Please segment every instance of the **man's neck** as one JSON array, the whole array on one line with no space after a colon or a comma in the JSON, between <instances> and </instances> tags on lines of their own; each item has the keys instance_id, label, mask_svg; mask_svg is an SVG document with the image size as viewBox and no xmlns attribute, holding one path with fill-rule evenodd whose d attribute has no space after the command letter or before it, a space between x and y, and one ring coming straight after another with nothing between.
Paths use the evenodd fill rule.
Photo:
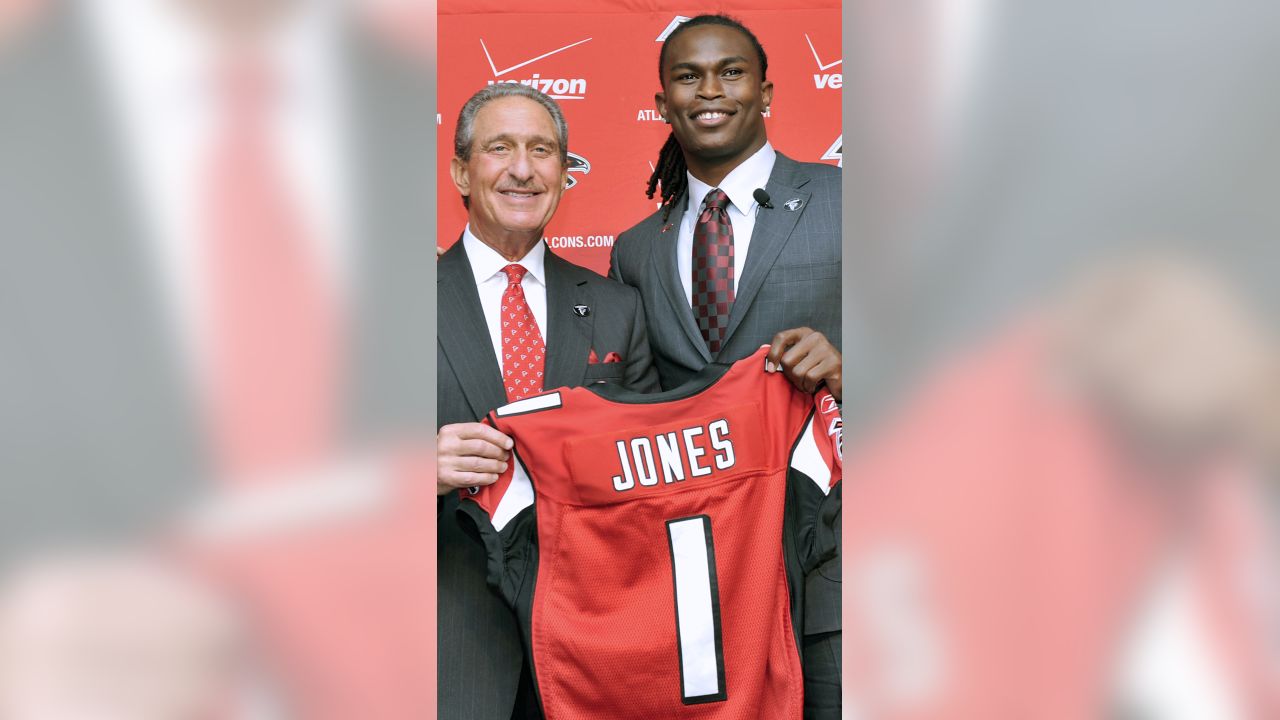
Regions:
<instances>
[{"instance_id":1,"label":"man's neck","mask_svg":"<svg viewBox=\"0 0 1280 720\"><path fill-rule=\"evenodd\" d=\"M760 141L744 152L733 157L710 159L691 157L689 153L684 153L686 166L690 174L694 177L712 187L718 187L731 172L758 152L767 142L767 138L761 138Z\"/></svg>"},{"instance_id":2,"label":"man's neck","mask_svg":"<svg viewBox=\"0 0 1280 720\"><path fill-rule=\"evenodd\" d=\"M531 237L506 237L494 238L476 233L472 232L481 242L495 251L505 259L511 262L517 262L525 257L541 239L541 233Z\"/></svg>"}]
</instances>

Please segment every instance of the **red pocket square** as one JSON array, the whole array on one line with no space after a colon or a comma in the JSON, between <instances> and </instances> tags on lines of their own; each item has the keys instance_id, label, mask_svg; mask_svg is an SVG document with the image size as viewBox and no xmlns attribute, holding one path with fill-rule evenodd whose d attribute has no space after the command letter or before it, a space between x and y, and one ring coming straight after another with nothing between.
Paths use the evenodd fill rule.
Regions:
<instances>
[{"instance_id":1,"label":"red pocket square","mask_svg":"<svg viewBox=\"0 0 1280 720\"><path fill-rule=\"evenodd\" d=\"M598 357L594 349L591 349L588 358L588 364L596 364L600 362Z\"/></svg>"},{"instance_id":2,"label":"red pocket square","mask_svg":"<svg viewBox=\"0 0 1280 720\"><path fill-rule=\"evenodd\" d=\"M612 352L607 353L603 361L605 363L617 363L622 362L621 356L616 352L610 351Z\"/></svg>"}]
</instances>

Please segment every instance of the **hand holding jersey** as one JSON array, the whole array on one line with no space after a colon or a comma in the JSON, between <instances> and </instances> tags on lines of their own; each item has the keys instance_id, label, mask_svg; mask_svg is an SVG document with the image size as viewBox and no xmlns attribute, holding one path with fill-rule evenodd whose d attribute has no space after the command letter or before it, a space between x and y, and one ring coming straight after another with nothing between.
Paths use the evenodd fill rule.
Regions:
<instances>
[{"instance_id":1,"label":"hand holding jersey","mask_svg":"<svg viewBox=\"0 0 1280 720\"><path fill-rule=\"evenodd\" d=\"M490 426L479 423L458 423L444 426L437 433L437 495L443 495L454 490L491 484L498 479L499 474L507 470L512 440Z\"/></svg>"},{"instance_id":2,"label":"hand holding jersey","mask_svg":"<svg viewBox=\"0 0 1280 720\"><path fill-rule=\"evenodd\" d=\"M805 327L781 331L774 336L767 358L766 369L771 372L782 372L801 391L812 393L824 385L838 403L842 401L842 355L822 333Z\"/></svg>"}]
</instances>

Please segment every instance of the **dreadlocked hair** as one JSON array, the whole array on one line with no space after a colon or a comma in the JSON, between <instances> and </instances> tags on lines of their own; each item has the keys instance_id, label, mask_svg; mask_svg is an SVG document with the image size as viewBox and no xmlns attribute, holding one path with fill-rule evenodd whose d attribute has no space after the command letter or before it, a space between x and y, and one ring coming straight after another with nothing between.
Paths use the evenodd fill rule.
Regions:
<instances>
[{"instance_id":1,"label":"dreadlocked hair","mask_svg":"<svg viewBox=\"0 0 1280 720\"><path fill-rule=\"evenodd\" d=\"M687 170L682 149L672 131L662 148L655 168L648 181L646 196L652 199L660 183L661 186L661 201L664 207L663 222L667 220L674 204L685 192L687 184Z\"/></svg>"},{"instance_id":2,"label":"dreadlocked hair","mask_svg":"<svg viewBox=\"0 0 1280 720\"><path fill-rule=\"evenodd\" d=\"M677 140L673 131L664 144L647 185L647 197L652 199L660 183L661 187L661 201L663 205L663 222L667 220L674 205L684 194L687 187L687 168L682 149ZM664 40L659 57L659 82L665 87L663 72L668 47L672 40L682 32L693 27L712 25L731 28L742 33L747 37L757 54L761 72L761 80L767 79L768 57L756 36L743 24L730 16L718 14L704 14L691 18L677 26Z\"/></svg>"}]
</instances>

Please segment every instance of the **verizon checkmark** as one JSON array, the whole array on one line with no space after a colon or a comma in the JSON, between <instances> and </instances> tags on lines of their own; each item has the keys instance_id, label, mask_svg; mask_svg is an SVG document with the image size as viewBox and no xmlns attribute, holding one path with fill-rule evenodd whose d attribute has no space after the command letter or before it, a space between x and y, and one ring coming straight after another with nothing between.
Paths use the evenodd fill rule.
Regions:
<instances>
[{"instance_id":1,"label":"verizon checkmark","mask_svg":"<svg viewBox=\"0 0 1280 720\"><path fill-rule=\"evenodd\" d=\"M551 51L504 69L498 70L482 38L480 39L481 45L495 77L500 77L508 73L576 46L582 44L591 40L593 38L587 38L579 41Z\"/></svg>"},{"instance_id":2,"label":"verizon checkmark","mask_svg":"<svg viewBox=\"0 0 1280 720\"><path fill-rule=\"evenodd\" d=\"M809 37L806 32L805 36L815 60L819 68L819 71L825 71L836 65L842 64L842 58L827 64L823 64L816 51Z\"/></svg>"}]
</instances>

